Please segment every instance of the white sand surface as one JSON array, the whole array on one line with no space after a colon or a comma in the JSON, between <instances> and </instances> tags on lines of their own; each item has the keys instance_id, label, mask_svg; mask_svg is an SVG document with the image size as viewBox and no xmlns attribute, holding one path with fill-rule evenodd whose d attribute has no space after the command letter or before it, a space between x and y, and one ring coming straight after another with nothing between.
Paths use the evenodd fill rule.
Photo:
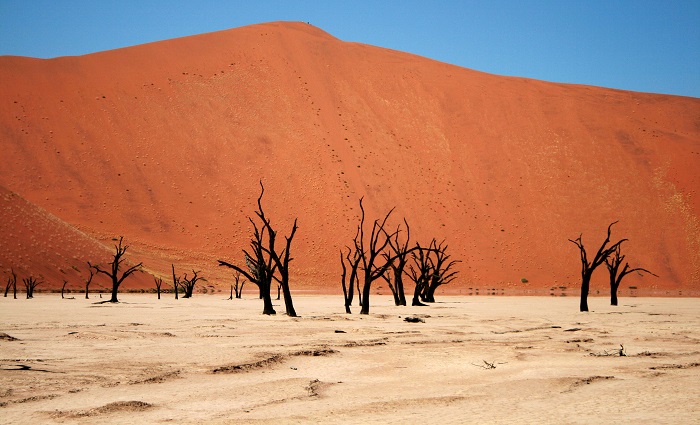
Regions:
<instances>
[{"instance_id":1,"label":"white sand surface","mask_svg":"<svg viewBox=\"0 0 700 425\"><path fill-rule=\"evenodd\" d=\"M299 318L288 318L277 301L278 316L262 316L262 302L250 296L231 301L220 295L197 295L191 299L156 299L155 295L122 294L120 304L95 304L99 299L63 299L54 294L41 294L31 300L0 298L0 385L0 423L55 424L210 423L214 424L365 423L399 424L526 423L578 424L583 423L687 424L700 422L700 299L692 298L626 298L615 308L605 298L589 298L590 312L581 314L575 297L443 297L429 307L396 307L388 296L373 296L370 316L344 314L342 296L304 295L294 299ZM425 323L406 323L405 317L420 317Z\"/></svg>"}]
</instances>

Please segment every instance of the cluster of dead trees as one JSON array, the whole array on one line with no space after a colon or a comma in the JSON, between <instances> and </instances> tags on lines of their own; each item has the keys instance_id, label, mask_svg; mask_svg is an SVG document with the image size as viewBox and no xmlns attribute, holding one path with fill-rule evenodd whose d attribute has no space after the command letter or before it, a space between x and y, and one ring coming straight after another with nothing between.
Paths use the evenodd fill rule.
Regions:
<instances>
[{"instance_id":1,"label":"cluster of dead trees","mask_svg":"<svg viewBox=\"0 0 700 425\"><path fill-rule=\"evenodd\" d=\"M625 258L621 253L621 245L629 239L622 239L609 246L612 226L618 221L612 223L608 226L606 239L605 239L592 260L589 260L583 244L581 234L576 240L568 239L579 248L582 267L581 270L582 281L581 285L580 312L588 311L588 298L591 278L594 271L597 267L605 263L609 272L611 297L611 305L617 306L618 302L617 292L621 282L624 277L632 272L647 273L659 277L648 270L640 267L636 268L631 268L627 262L620 268Z\"/></svg>"},{"instance_id":2,"label":"cluster of dead trees","mask_svg":"<svg viewBox=\"0 0 700 425\"><path fill-rule=\"evenodd\" d=\"M412 306L423 306L425 302L434 302L434 295L437 288L454 280L457 272L452 268L459 261L451 260L447 252L447 246L444 242L438 243L434 238L426 248L417 243L411 247L409 225L404 218L405 236L402 242L400 237L402 230L400 224L394 231L386 230L387 222L394 209L389 211L381 221L375 219L368 235L365 229L365 212L362 197L359 202L361 214L360 221L352 245L339 252L342 268L341 282L345 301L345 311L350 314L356 288L362 314L369 314L371 285L380 278L388 284L397 306L406 306L404 283L404 277L408 277L414 284Z\"/></svg>"},{"instance_id":3,"label":"cluster of dead trees","mask_svg":"<svg viewBox=\"0 0 700 425\"><path fill-rule=\"evenodd\" d=\"M253 232L248 251L243 249L243 259L245 266L221 260L218 260L219 265L231 268L244 276L250 282L258 286L260 297L263 301L263 314L270 315L276 314L272 301L270 292L274 282L277 282L278 294L282 291L285 304L286 314L291 317L297 317L293 304L291 292L289 286L289 264L293 259L290 255L291 244L298 227L295 219L289 236L284 236L285 242L280 251L277 245L277 232L273 229L270 219L265 215L262 205L262 200L264 193L264 186L260 181L261 193L257 200L258 209L254 212L257 220L249 217ZM239 279L238 277L235 282L237 288ZM237 298L239 294L237 289Z\"/></svg>"},{"instance_id":4,"label":"cluster of dead trees","mask_svg":"<svg viewBox=\"0 0 700 425\"><path fill-rule=\"evenodd\" d=\"M34 291L37 286L44 282L32 276L30 276L22 279L22 283L24 284L25 288L26 298L29 299L33 298ZM4 297L7 297L11 288L12 290L14 299L17 299L17 275L12 268L6 284L6 287L4 293Z\"/></svg>"}]
</instances>

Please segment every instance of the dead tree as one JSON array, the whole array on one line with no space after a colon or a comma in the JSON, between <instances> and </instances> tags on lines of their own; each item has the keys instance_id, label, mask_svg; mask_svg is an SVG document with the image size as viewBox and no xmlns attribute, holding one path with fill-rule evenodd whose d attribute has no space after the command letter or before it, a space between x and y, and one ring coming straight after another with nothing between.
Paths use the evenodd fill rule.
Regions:
<instances>
[{"instance_id":1,"label":"dead tree","mask_svg":"<svg viewBox=\"0 0 700 425\"><path fill-rule=\"evenodd\" d=\"M370 296L371 284L376 280L382 278L395 259L395 256L384 257L385 250L396 233L387 233L384 228L388 219L393 211L393 208L389 211L381 222L374 220L368 242L365 243L365 234L364 229L365 213L363 205L363 198L360 198L361 219L358 229L358 235L354 242L356 250L360 258L360 268L363 273L363 284L361 296L361 300L362 306L360 314L369 314L370 304Z\"/></svg>"},{"instance_id":2,"label":"dead tree","mask_svg":"<svg viewBox=\"0 0 700 425\"><path fill-rule=\"evenodd\" d=\"M162 278L158 277L157 279L154 275L154 281L156 288L157 293L157 297L160 301L161 297L161 286L163 282Z\"/></svg>"},{"instance_id":3,"label":"dead tree","mask_svg":"<svg viewBox=\"0 0 700 425\"><path fill-rule=\"evenodd\" d=\"M95 273L91 267L89 267L88 270L90 275L86 282L85 287L85 299L89 299L89 287L95 274ZM88 261L88 265L90 264Z\"/></svg>"},{"instance_id":4,"label":"dead tree","mask_svg":"<svg viewBox=\"0 0 700 425\"><path fill-rule=\"evenodd\" d=\"M421 300L421 295L428 287L432 273L432 264L429 258L429 249L421 247L417 242L416 249L412 252L413 264L409 264L409 275L415 286L412 301L412 306L427 306Z\"/></svg>"},{"instance_id":5,"label":"dead tree","mask_svg":"<svg viewBox=\"0 0 700 425\"><path fill-rule=\"evenodd\" d=\"M267 254L263 244L265 233L269 230L264 222L260 229L253 219L249 217L249 220L253 227L253 236L250 242L250 253L244 249L243 252L248 271L236 265L222 260L218 260L220 266L225 266L233 269L244 275L248 280L258 286L260 297L263 301L263 314L268 315L272 315L276 314L272 302L270 294L271 286L274 274L277 266L271 256ZM260 205L262 194L258 199L258 205Z\"/></svg>"},{"instance_id":6,"label":"dead tree","mask_svg":"<svg viewBox=\"0 0 700 425\"><path fill-rule=\"evenodd\" d=\"M596 268L605 262L605 261L626 239L621 240L608 247L610 240L612 226L618 222L616 221L608 226L607 234L606 238L596 253L592 261L588 260L586 251L583 245L581 234L576 240L568 239L580 249L581 269L581 278L582 276L580 303L580 312L589 311L587 300L589 294L590 282L593 273Z\"/></svg>"},{"instance_id":7,"label":"dead tree","mask_svg":"<svg viewBox=\"0 0 700 425\"><path fill-rule=\"evenodd\" d=\"M260 297L263 301L263 314L268 315L272 315L276 314L272 302L270 294L272 276L276 267L273 263L272 259L266 257L262 248L262 234L252 219L249 219L253 225L254 233L250 243L251 251L255 257L243 249L246 266L248 271L234 264L226 262L222 260L218 260L220 266L225 266L233 269L239 272L258 287Z\"/></svg>"},{"instance_id":8,"label":"dead tree","mask_svg":"<svg viewBox=\"0 0 700 425\"><path fill-rule=\"evenodd\" d=\"M340 253L340 258L343 271L342 270L341 280L345 302L345 307L346 313L351 314L351 307L354 296L354 289L356 285L358 289L359 294L359 284L358 271L359 263L361 259L358 251L347 246L348 252L344 256L342 250ZM350 273L347 277L347 269L350 268ZM346 283L346 278L348 279Z\"/></svg>"},{"instance_id":9,"label":"dead tree","mask_svg":"<svg viewBox=\"0 0 700 425\"><path fill-rule=\"evenodd\" d=\"M390 265L392 273L386 273L382 276L386 281L392 293L396 306L406 306L405 292L403 282L403 276L405 272L405 268L410 254L415 248L409 249L410 232L410 228L406 220L404 219L406 227L406 240L402 245L399 241L399 231L398 229L393 238L388 241L392 251L384 253L384 258L388 261L393 255L395 259Z\"/></svg>"},{"instance_id":10,"label":"dead tree","mask_svg":"<svg viewBox=\"0 0 700 425\"><path fill-rule=\"evenodd\" d=\"M290 256L291 244L297 229L297 222L295 218L290 236L285 237L286 242L285 246L279 254L275 247L277 233L272 227L269 220L265 215L261 201L264 194L264 187L261 181L261 193L257 200L258 210L254 213L263 224L259 227L250 216L249 220L253 226L253 237L250 244L251 252L243 251L248 269L247 271L233 264L220 260L219 265L230 267L242 274L250 281L256 284L259 288L261 297L264 301L264 314L275 314L270 294L273 279L279 284L285 301L286 314L292 317L297 317L293 304L289 283L289 262L293 260Z\"/></svg>"},{"instance_id":11,"label":"dead tree","mask_svg":"<svg viewBox=\"0 0 700 425\"><path fill-rule=\"evenodd\" d=\"M289 262L293 260L290 256L291 243L298 228L297 223L297 219L294 220L290 236L285 237L286 245L279 254L275 247L277 233L271 226L270 220L265 216L261 202L264 192L264 187L261 181L261 193L257 201L258 209L255 213L263 223L263 229L267 228L268 244L267 248L263 247L264 252L274 261L279 278L273 272L272 276L279 283L278 292L278 300L279 294L281 288L285 303L286 314L291 317L297 317L293 304L289 283Z\"/></svg>"},{"instance_id":12,"label":"dead tree","mask_svg":"<svg viewBox=\"0 0 700 425\"><path fill-rule=\"evenodd\" d=\"M88 262L89 266L97 273L101 273L111 278L112 284L112 291L111 298L109 302L114 303L118 303L118 289L122 282L129 276L135 272L140 270L142 263L140 262L137 264L128 268L120 275L120 269L125 259L123 258L128 248L128 245L122 246L123 237L120 237L118 245L115 244L115 252L113 261L110 263L111 267L110 270L104 270L98 265L93 265Z\"/></svg>"},{"instance_id":13,"label":"dead tree","mask_svg":"<svg viewBox=\"0 0 700 425\"><path fill-rule=\"evenodd\" d=\"M7 283L4 294L4 297L8 297L7 296L11 287L13 288L14 299L16 299L16 292L17 276L13 269L11 269L11 274L8 278Z\"/></svg>"},{"instance_id":14,"label":"dead tree","mask_svg":"<svg viewBox=\"0 0 700 425\"><path fill-rule=\"evenodd\" d=\"M39 281L35 278L31 276L30 277L22 279L25 287L26 289L26 298L29 299L33 298L33 295L35 288L43 282Z\"/></svg>"},{"instance_id":15,"label":"dead tree","mask_svg":"<svg viewBox=\"0 0 700 425\"><path fill-rule=\"evenodd\" d=\"M198 276L199 271L192 270L194 276L190 279L187 278L186 272L181 283L184 293L183 298L192 298L194 288L198 280L207 281L205 278Z\"/></svg>"},{"instance_id":16,"label":"dead tree","mask_svg":"<svg viewBox=\"0 0 700 425\"><path fill-rule=\"evenodd\" d=\"M246 281L244 279L241 283L241 273L237 271L234 275L234 279L235 281L233 286L232 284L232 289L231 298L232 300L235 293L235 298L239 299L242 297L242 293L243 287Z\"/></svg>"},{"instance_id":17,"label":"dead tree","mask_svg":"<svg viewBox=\"0 0 700 425\"><path fill-rule=\"evenodd\" d=\"M619 244L611 257L604 259L609 272L610 280L611 304L613 306L618 306L618 299L617 295L618 289L623 278L628 274L635 272L644 272L657 277L658 276L644 268L629 268L627 261L620 272L620 267L625 257L620 251L621 247Z\"/></svg>"},{"instance_id":18,"label":"dead tree","mask_svg":"<svg viewBox=\"0 0 700 425\"><path fill-rule=\"evenodd\" d=\"M61 298L64 299L64 294L65 288L68 282L67 280L63 280L63 283L61 293Z\"/></svg>"},{"instance_id":19,"label":"dead tree","mask_svg":"<svg viewBox=\"0 0 700 425\"><path fill-rule=\"evenodd\" d=\"M450 260L450 256L446 254L447 246L444 241L439 244L433 238L428 252L430 260L431 271L428 283L421 294L424 302L435 302L434 294L438 287L449 283L456 279L457 272L451 268L460 261L456 260Z\"/></svg>"},{"instance_id":20,"label":"dead tree","mask_svg":"<svg viewBox=\"0 0 700 425\"><path fill-rule=\"evenodd\" d=\"M173 284L175 299L179 299L178 290L180 289L178 289L180 285L180 279L175 273L174 264L171 264L172 268Z\"/></svg>"}]
</instances>

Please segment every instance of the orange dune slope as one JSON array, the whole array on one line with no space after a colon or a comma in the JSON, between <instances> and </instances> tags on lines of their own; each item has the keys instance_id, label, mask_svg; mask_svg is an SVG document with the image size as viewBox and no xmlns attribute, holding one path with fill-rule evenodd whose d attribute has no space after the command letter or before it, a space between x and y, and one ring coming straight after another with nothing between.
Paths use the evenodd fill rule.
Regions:
<instances>
[{"instance_id":1,"label":"orange dune slope","mask_svg":"<svg viewBox=\"0 0 700 425\"><path fill-rule=\"evenodd\" d=\"M280 235L288 235L295 217L300 225L293 244L292 287L322 290L339 289L339 250L352 241L358 221L361 196L370 221L395 208L390 223L393 229L405 218L411 226L411 238L426 245L432 237L445 240L454 259L459 259L460 276L451 289L482 288L537 289L577 285L580 266L578 249L569 241L581 235L590 252L596 250L613 220L613 238L629 238L622 246L630 265L650 269L660 277L629 275L624 285L697 294L700 289L700 99L622 91L490 75L396 51L339 40L306 23L263 24L87 55L46 60L0 56L0 181L6 199L11 191L65 226L49 230L33 221L32 214L17 208L18 200L4 200L1 220L25 229L4 233L0 257L0 272L44 264L65 270L108 254L114 237L124 235L131 262L143 261L149 273L167 278L172 262L182 271L199 269L212 285L227 289L231 273L216 266L216 258L240 263L252 230L247 217L253 215L261 179L266 189L262 205ZM594 289L606 289L607 273L603 267L594 278ZM48 249L57 245L72 249L75 254ZM47 285L62 285L55 272Z\"/></svg>"}]
</instances>

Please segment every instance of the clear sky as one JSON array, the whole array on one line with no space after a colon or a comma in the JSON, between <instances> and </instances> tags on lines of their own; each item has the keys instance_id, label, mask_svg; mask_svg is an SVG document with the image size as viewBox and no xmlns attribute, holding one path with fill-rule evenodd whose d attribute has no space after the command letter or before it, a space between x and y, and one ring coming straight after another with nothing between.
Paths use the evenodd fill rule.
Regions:
<instances>
[{"instance_id":1,"label":"clear sky","mask_svg":"<svg viewBox=\"0 0 700 425\"><path fill-rule=\"evenodd\" d=\"M584 84L629 90L700 97L700 0L402 0L31 0L0 0L0 55L17 55L44 58L82 54L190 35L279 20L308 22L343 40L359 42L408 52L460 66L500 75L519 76L558 82Z\"/></svg>"}]
</instances>

